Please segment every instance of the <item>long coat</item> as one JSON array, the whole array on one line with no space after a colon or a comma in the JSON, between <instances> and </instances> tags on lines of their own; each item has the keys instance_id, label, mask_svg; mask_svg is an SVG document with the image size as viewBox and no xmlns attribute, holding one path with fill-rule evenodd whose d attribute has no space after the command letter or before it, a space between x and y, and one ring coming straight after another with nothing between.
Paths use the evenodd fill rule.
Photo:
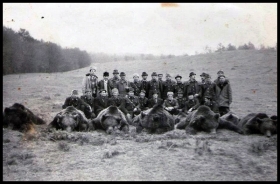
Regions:
<instances>
[{"instance_id":1,"label":"long coat","mask_svg":"<svg viewBox=\"0 0 280 184\"><path fill-rule=\"evenodd\" d=\"M166 80L162 82L162 95L161 97L164 101L167 97L167 92L172 92L174 93L176 82L172 80Z\"/></svg>"},{"instance_id":2,"label":"long coat","mask_svg":"<svg viewBox=\"0 0 280 184\"><path fill-rule=\"evenodd\" d=\"M141 82L141 90L145 90L146 92L145 97L149 98L149 93L148 95L149 87L149 81L147 80L143 80L139 81Z\"/></svg>"},{"instance_id":3,"label":"long coat","mask_svg":"<svg viewBox=\"0 0 280 184\"><path fill-rule=\"evenodd\" d=\"M82 81L82 91L83 95L85 95L85 91L87 90L91 90L92 92L92 96L95 97L97 96L98 90L98 85L97 87L98 82L98 78L96 78L96 77L89 74L86 74Z\"/></svg>"},{"instance_id":4,"label":"long coat","mask_svg":"<svg viewBox=\"0 0 280 184\"><path fill-rule=\"evenodd\" d=\"M221 84L220 82L216 84L215 88L216 90L216 100L219 106L225 107L229 107L232 102L232 91L230 83L229 84L226 80L224 83L225 84Z\"/></svg>"},{"instance_id":5,"label":"long coat","mask_svg":"<svg viewBox=\"0 0 280 184\"><path fill-rule=\"evenodd\" d=\"M141 89L141 81L135 82L136 81L132 82L131 81L130 85L134 90L134 94L135 96L139 96Z\"/></svg>"},{"instance_id":6,"label":"long coat","mask_svg":"<svg viewBox=\"0 0 280 184\"><path fill-rule=\"evenodd\" d=\"M113 77L109 79L111 85L111 89L116 88L118 88L116 86L117 82L121 81L120 80L120 78L118 77L114 78L116 77Z\"/></svg>"},{"instance_id":7,"label":"long coat","mask_svg":"<svg viewBox=\"0 0 280 184\"><path fill-rule=\"evenodd\" d=\"M185 92L183 96L186 97L188 96L188 93L193 92L191 93L198 94L198 97L195 97L200 101L202 97L202 92L201 83L200 83L197 81L196 80L192 81L188 80L190 81L187 81L184 83L185 87Z\"/></svg>"},{"instance_id":8,"label":"long coat","mask_svg":"<svg viewBox=\"0 0 280 184\"><path fill-rule=\"evenodd\" d=\"M158 93L158 97L161 98L161 90L159 90L163 87L161 86L162 84L157 80L150 80L149 83L149 85L148 98L152 98L154 90L155 91L159 92Z\"/></svg>"}]
</instances>

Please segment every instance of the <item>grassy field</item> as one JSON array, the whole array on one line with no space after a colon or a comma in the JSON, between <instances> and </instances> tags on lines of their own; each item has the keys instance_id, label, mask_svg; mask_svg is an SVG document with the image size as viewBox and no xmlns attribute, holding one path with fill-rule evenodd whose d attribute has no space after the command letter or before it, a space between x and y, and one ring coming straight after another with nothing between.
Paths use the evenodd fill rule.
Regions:
<instances>
[{"instance_id":1,"label":"grassy field","mask_svg":"<svg viewBox=\"0 0 280 184\"><path fill-rule=\"evenodd\" d=\"M218 130L216 136L201 132L197 135L188 135L182 130L174 130L161 135L151 135L144 132L140 134L135 134L135 127L131 126L129 135L108 135L102 131L97 131L85 133L77 132L73 133L59 132L50 134L44 131L45 126L37 126L38 137L28 141L23 133L3 129L3 181L18 180L62 181L67 180L80 180L84 181L95 180L117 181L121 180L144 181L152 180L157 181L163 180L198 181L277 181L277 134L269 138L259 135L242 135L226 130ZM200 81L199 75L203 72L209 73L214 81L218 70L222 69L230 81L233 93L233 102L230 109L241 117L252 112L263 112L269 115L277 115L277 51L240 50L227 52L174 58L161 60L151 60L119 62L108 62L96 61L92 65L97 67L97 76L101 79L104 71L108 71L111 77L114 69L125 72L126 78L132 81L133 72L141 75L144 70L149 74L148 80L152 72L163 73L170 73L174 78L176 74L181 74L183 82L189 79L189 73L193 71L197 74L196 79ZM3 108L10 106L15 102L21 103L49 123L60 110L62 105L73 89L78 89L81 95L81 84L84 74L89 71L89 67L61 73L34 73L3 76Z\"/></svg>"}]
</instances>

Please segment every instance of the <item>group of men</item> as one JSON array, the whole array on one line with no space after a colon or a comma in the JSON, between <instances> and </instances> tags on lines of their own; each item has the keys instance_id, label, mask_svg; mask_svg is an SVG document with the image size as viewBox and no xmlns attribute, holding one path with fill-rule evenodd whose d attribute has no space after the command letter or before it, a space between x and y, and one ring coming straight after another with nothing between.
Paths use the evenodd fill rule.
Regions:
<instances>
[{"instance_id":1,"label":"group of men","mask_svg":"<svg viewBox=\"0 0 280 184\"><path fill-rule=\"evenodd\" d=\"M97 116L99 112L111 105L115 105L130 119L137 115L142 111L146 110L152 107L156 104L162 104L165 109L173 115L183 112L188 113L196 109L201 105L207 105L215 112L220 113L221 116L225 114L230 110L229 108L232 101L232 91L229 81L225 76L222 70L218 71L217 75L217 79L212 82L209 74L203 72L200 76L202 81L197 81L195 78L196 74L194 72L190 72L188 81L182 82L182 76L176 75L173 80L171 75L167 73L165 76L166 80L163 80L163 74L157 74L156 72L152 72L150 81L147 80L148 75L146 72L142 72L141 79L138 73L133 74L133 83L126 79L126 74L115 69L113 72L113 77L109 79L109 74L107 71L103 73L103 79L99 80L95 73L97 68L91 67L89 71L83 79L82 85L82 91L83 95L79 98L77 89L72 91L72 96L67 98L62 108L72 105L85 112L86 118L93 118ZM76 101L80 102L75 104Z\"/></svg>"}]
</instances>

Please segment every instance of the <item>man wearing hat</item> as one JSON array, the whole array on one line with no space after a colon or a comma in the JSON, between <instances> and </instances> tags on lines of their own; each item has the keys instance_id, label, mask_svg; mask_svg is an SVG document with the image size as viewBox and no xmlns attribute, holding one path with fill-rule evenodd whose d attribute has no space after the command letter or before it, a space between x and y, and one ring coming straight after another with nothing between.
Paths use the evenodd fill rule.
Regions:
<instances>
[{"instance_id":1,"label":"man wearing hat","mask_svg":"<svg viewBox=\"0 0 280 184\"><path fill-rule=\"evenodd\" d=\"M159 82L163 82L163 81L162 77L163 79L163 74L159 73L158 76L158 80Z\"/></svg>"},{"instance_id":2,"label":"man wearing hat","mask_svg":"<svg viewBox=\"0 0 280 184\"><path fill-rule=\"evenodd\" d=\"M147 80L148 74L146 72L142 72L142 80L140 81L141 83L141 90L145 90L146 92L145 96L148 98L149 86L149 81Z\"/></svg>"},{"instance_id":3,"label":"man wearing hat","mask_svg":"<svg viewBox=\"0 0 280 184\"><path fill-rule=\"evenodd\" d=\"M183 84L181 78L182 80L182 76L178 74L178 75L175 76L176 83L174 87L174 95L175 99L177 97L179 92L183 94L184 94L185 89L185 85Z\"/></svg>"},{"instance_id":4,"label":"man wearing hat","mask_svg":"<svg viewBox=\"0 0 280 184\"><path fill-rule=\"evenodd\" d=\"M173 92L174 94L175 86L176 82L175 81L171 79L171 76L168 72L166 75L166 80L163 82L162 87L162 96L161 96L163 100L164 98L164 101L167 97L167 92Z\"/></svg>"},{"instance_id":5,"label":"man wearing hat","mask_svg":"<svg viewBox=\"0 0 280 184\"><path fill-rule=\"evenodd\" d=\"M178 101L174 98L173 97L174 93L172 92L167 92L167 99L165 99L163 105L164 109L168 111L169 113L173 115L177 115L179 112L178 110L179 106Z\"/></svg>"},{"instance_id":6,"label":"man wearing hat","mask_svg":"<svg viewBox=\"0 0 280 184\"><path fill-rule=\"evenodd\" d=\"M161 99L161 90L159 89L162 89L161 83L159 83L159 81L157 79L157 74L156 72L152 72L151 77L153 78L149 81L149 85L148 98L152 98L153 92L154 91L158 91L158 95Z\"/></svg>"},{"instance_id":7,"label":"man wearing hat","mask_svg":"<svg viewBox=\"0 0 280 184\"><path fill-rule=\"evenodd\" d=\"M111 89L116 88L116 85L119 80L120 80L119 73L117 69L113 70L113 77L109 79L111 85Z\"/></svg>"},{"instance_id":8,"label":"man wearing hat","mask_svg":"<svg viewBox=\"0 0 280 184\"><path fill-rule=\"evenodd\" d=\"M85 116L89 119L92 119L96 117L95 113L94 112L94 97L92 96L92 92L90 90L86 90L85 93L85 95L83 95L80 97L81 99L82 100L89 105L90 105L91 109L92 114L91 112L91 114L87 116L87 115Z\"/></svg>"},{"instance_id":9,"label":"man wearing hat","mask_svg":"<svg viewBox=\"0 0 280 184\"><path fill-rule=\"evenodd\" d=\"M118 88L119 94L121 97L125 97L127 94L128 90L131 86L130 87L130 83L127 79L126 81L126 74L123 72L121 72L120 75L121 78L120 81L117 82L116 86L117 90Z\"/></svg>"},{"instance_id":10,"label":"man wearing hat","mask_svg":"<svg viewBox=\"0 0 280 184\"><path fill-rule=\"evenodd\" d=\"M189 80L185 82L185 92L184 96L188 96L189 93L193 93L195 98L196 97L199 101L199 102L201 101L202 93L201 83L197 82L195 78L196 74L194 72L190 72L189 78L190 78Z\"/></svg>"},{"instance_id":11,"label":"man wearing hat","mask_svg":"<svg viewBox=\"0 0 280 184\"><path fill-rule=\"evenodd\" d=\"M98 86L97 84L99 90L104 89L106 90L109 98L110 98L112 94L111 89L111 88L113 85L109 79L109 72L105 71L103 74L103 79L98 82Z\"/></svg>"},{"instance_id":12,"label":"man wearing hat","mask_svg":"<svg viewBox=\"0 0 280 184\"><path fill-rule=\"evenodd\" d=\"M99 96L94 99L95 109L95 113L97 117L100 112L101 111L109 106L108 102L109 98L108 99L107 91L105 89L101 89L99 92Z\"/></svg>"},{"instance_id":13,"label":"man wearing hat","mask_svg":"<svg viewBox=\"0 0 280 184\"><path fill-rule=\"evenodd\" d=\"M151 108L155 105L158 104L162 104L163 103L163 99L159 98L158 95L158 91L153 91L153 94L152 99L151 97L148 101L148 107Z\"/></svg>"},{"instance_id":14,"label":"man wearing hat","mask_svg":"<svg viewBox=\"0 0 280 184\"><path fill-rule=\"evenodd\" d=\"M223 70L219 70L217 73L217 77L214 81L215 84L217 84L219 80L219 76L224 75L225 75ZM229 83L229 79L227 78L226 77L226 82Z\"/></svg>"},{"instance_id":15,"label":"man wearing hat","mask_svg":"<svg viewBox=\"0 0 280 184\"><path fill-rule=\"evenodd\" d=\"M96 70L96 67L90 67L89 73L87 73L83 79L82 84L82 91L83 95L85 95L85 91L88 90L90 90L92 92L92 96L95 97L97 96L98 88L97 86L98 82L98 78L95 74Z\"/></svg>"},{"instance_id":16,"label":"man wearing hat","mask_svg":"<svg viewBox=\"0 0 280 184\"><path fill-rule=\"evenodd\" d=\"M232 91L230 83L227 81L224 75L220 75L218 79L219 79L217 84L216 82L215 91L216 101L219 106L219 112L221 116L222 116L228 112L230 111L230 105L232 102Z\"/></svg>"},{"instance_id":17,"label":"man wearing hat","mask_svg":"<svg viewBox=\"0 0 280 184\"><path fill-rule=\"evenodd\" d=\"M130 122L132 122L132 120L134 117L134 116L139 114L141 110L140 111L139 102L139 98L136 96L134 96L134 90L131 86L129 89L128 95L129 96L125 97L125 109L127 110L127 114L126 114Z\"/></svg>"},{"instance_id":18,"label":"man wearing hat","mask_svg":"<svg viewBox=\"0 0 280 184\"><path fill-rule=\"evenodd\" d=\"M183 111L183 112L187 113L192 112L192 111L197 109L200 105L200 104L199 100L195 97L193 92L189 92L188 95L188 99L185 103L185 105Z\"/></svg>"},{"instance_id":19,"label":"man wearing hat","mask_svg":"<svg viewBox=\"0 0 280 184\"><path fill-rule=\"evenodd\" d=\"M148 105L148 98L145 97L146 90L145 92L145 90L141 90L139 96L139 107L141 111L147 110L149 108Z\"/></svg>"},{"instance_id":20,"label":"man wearing hat","mask_svg":"<svg viewBox=\"0 0 280 184\"><path fill-rule=\"evenodd\" d=\"M116 106L125 114L127 114L127 110L125 108L125 100L124 98L119 96L119 93L117 88L113 88L112 91L112 97L108 99L110 100L108 102L109 106L112 105Z\"/></svg>"},{"instance_id":21,"label":"man wearing hat","mask_svg":"<svg viewBox=\"0 0 280 184\"><path fill-rule=\"evenodd\" d=\"M89 104L86 103L79 97L78 90L72 90L71 96L66 98L66 99L63 105L62 106L63 109L67 108L68 106L72 106L79 110L83 111L87 118L92 118L92 109Z\"/></svg>"},{"instance_id":22,"label":"man wearing hat","mask_svg":"<svg viewBox=\"0 0 280 184\"><path fill-rule=\"evenodd\" d=\"M138 73L134 73L133 76L133 82L130 83L130 85L134 90L134 95L139 97L139 96L141 89L141 83L139 79L139 75Z\"/></svg>"}]
</instances>

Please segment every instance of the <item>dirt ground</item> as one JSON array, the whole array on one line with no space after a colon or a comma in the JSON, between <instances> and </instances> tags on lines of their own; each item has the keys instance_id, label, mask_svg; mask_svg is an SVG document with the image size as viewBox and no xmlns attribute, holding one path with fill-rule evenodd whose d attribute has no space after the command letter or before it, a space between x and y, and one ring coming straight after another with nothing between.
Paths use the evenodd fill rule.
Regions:
<instances>
[{"instance_id":1,"label":"dirt ground","mask_svg":"<svg viewBox=\"0 0 280 184\"><path fill-rule=\"evenodd\" d=\"M138 135L135 131L135 127L131 126L128 134L118 133L110 135L101 130L90 132L76 132L68 133L64 131L58 131L50 133L46 131L46 125L38 125L32 135L3 128L3 181L10 181L277 181L277 134L269 138L262 135L241 135L228 130L218 130L216 134L210 134L201 132L196 135L187 135L184 130L175 130L162 134L150 134L143 132ZM241 117L252 112L263 112L269 115L277 115L277 51L233 51L231 52L217 53L151 61L136 61L105 63L97 61L93 65L98 67L97 75L101 80L103 72L107 70L111 76L114 69L125 72L128 80L132 80L132 74L146 71L149 75L154 71L174 75L181 74L184 81L188 80L189 73L193 71L197 74L195 79L200 80L199 75L203 72L209 73L214 81L218 69L223 69L231 84L233 92L233 102L230 109ZM16 103L21 103L49 123L61 109L65 99L70 95L72 89L78 89L81 94L81 82L84 75L90 68L82 69L60 73L35 73L3 76L3 109Z\"/></svg>"}]
</instances>

